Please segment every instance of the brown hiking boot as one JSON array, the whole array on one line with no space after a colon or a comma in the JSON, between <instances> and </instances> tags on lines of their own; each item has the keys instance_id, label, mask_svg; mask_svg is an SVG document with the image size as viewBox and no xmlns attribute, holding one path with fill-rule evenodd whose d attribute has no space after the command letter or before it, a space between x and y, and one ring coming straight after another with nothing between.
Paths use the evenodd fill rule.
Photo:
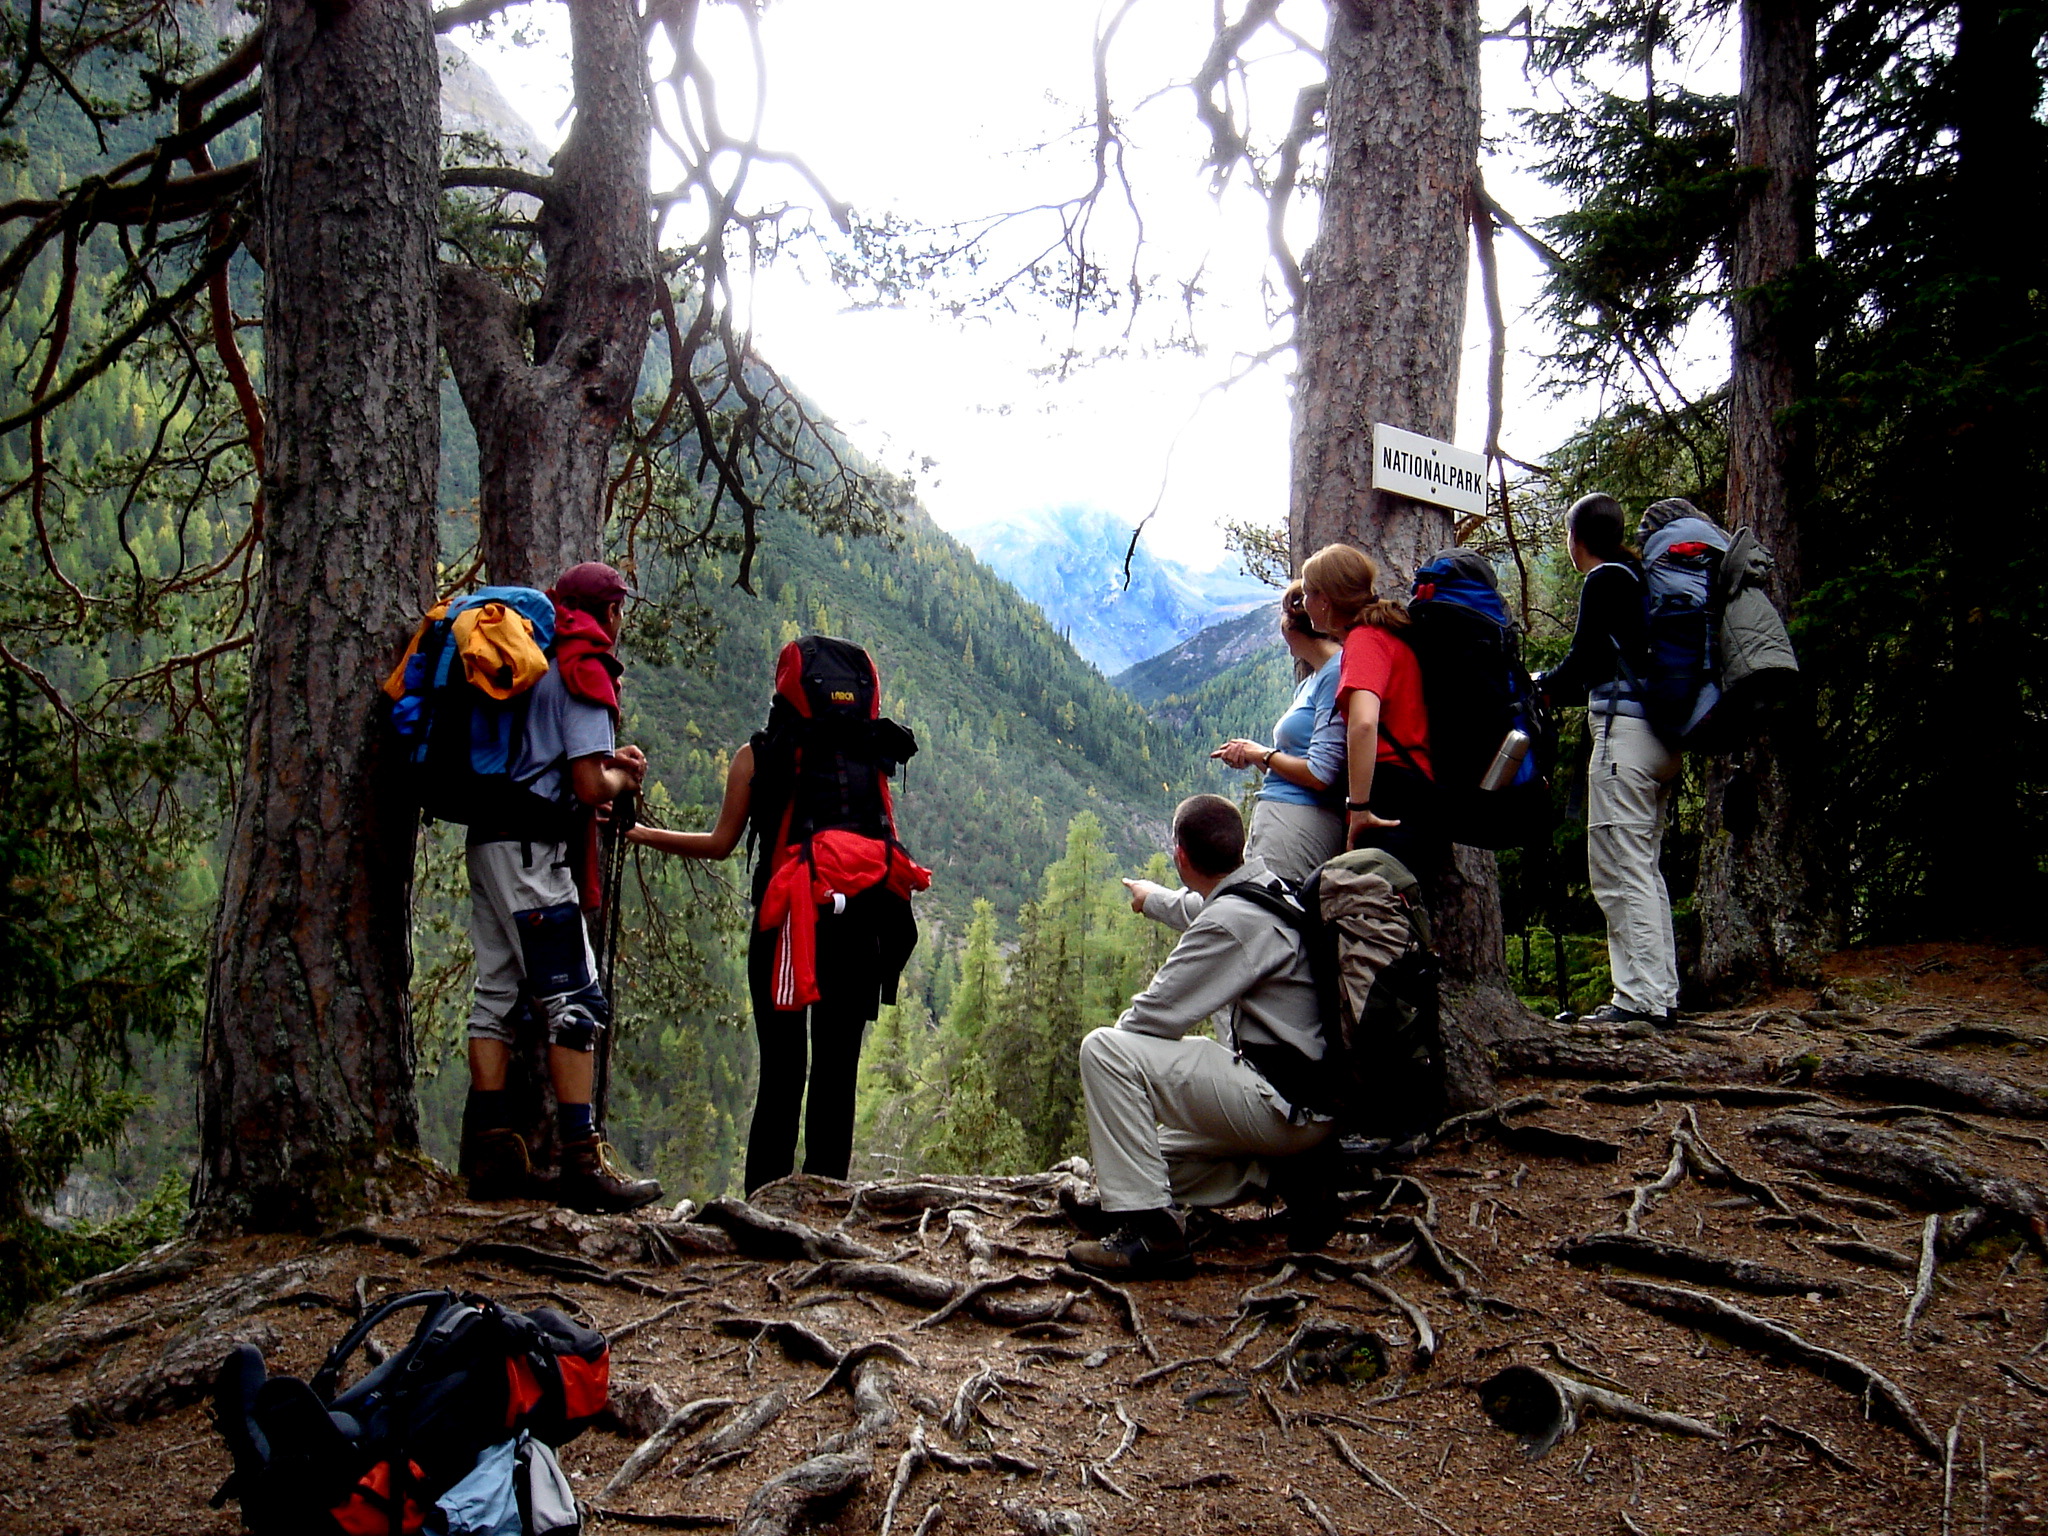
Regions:
<instances>
[{"instance_id":1,"label":"brown hiking boot","mask_svg":"<svg viewBox=\"0 0 2048 1536\"><path fill-rule=\"evenodd\" d=\"M616 1160L612 1148L594 1133L586 1137L564 1142L561 1149L561 1175L555 1196L557 1203L586 1214L624 1213L637 1210L661 1198L664 1191L658 1181L629 1178Z\"/></svg>"},{"instance_id":2,"label":"brown hiking boot","mask_svg":"<svg viewBox=\"0 0 2048 1536\"><path fill-rule=\"evenodd\" d=\"M1193 1261L1187 1236L1171 1210L1160 1210L1124 1213L1122 1227L1109 1237L1075 1243L1067 1249L1068 1262L1080 1270L1111 1279L1149 1279L1182 1278L1192 1274Z\"/></svg>"},{"instance_id":3,"label":"brown hiking boot","mask_svg":"<svg viewBox=\"0 0 2048 1536\"><path fill-rule=\"evenodd\" d=\"M482 1201L517 1199L549 1198L552 1192L532 1168L528 1145L516 1129L500 1128L473 1133L467 1140L460 1163L467 1173L469 1198Z\"/></svg>"}]
</instances>

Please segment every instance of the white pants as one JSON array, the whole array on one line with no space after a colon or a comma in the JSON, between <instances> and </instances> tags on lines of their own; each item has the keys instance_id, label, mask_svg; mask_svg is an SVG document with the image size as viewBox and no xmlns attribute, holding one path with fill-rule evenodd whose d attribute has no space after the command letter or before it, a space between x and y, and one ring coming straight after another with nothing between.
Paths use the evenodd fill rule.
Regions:
<instances>
[{"instance_id":1,"label":"white pants","mask_svg":"<svg viewBox=\"0 0 2048 1536\"><path fill-rule=\"evenodd\" d=\"M1623 716L1595 715L1590 722L1594 746L1588 780L1588 856L1590 885L1607 924L1613 1004L1658 1018L1677 1005L1678 983L1670 902L1659 864L1663 828L1680 767L1679 754L1663 743L1645 720Z\"/></svg>"},{"instance_id":2,"label":"white pants","mask_svg":"<svg viewBox=\"0 0 2048 1536\"><path fill-rule=\"evenodd\" d=\"M1173 1040L1115 1028L1098 1028L1085 1037L1080 1048L1080 1075L1102 1208L1113 1213L1156 1209L1176 1203L1213 1207L1231 1204L1263 1189L1267 1181L1263 1159L1297 1154L1320 1144L1335 1127L1329 1120L1291 1123L1287 1105L1258 1072L1216 1041L1196 1036Z\"/></svg>"}]
</instances>

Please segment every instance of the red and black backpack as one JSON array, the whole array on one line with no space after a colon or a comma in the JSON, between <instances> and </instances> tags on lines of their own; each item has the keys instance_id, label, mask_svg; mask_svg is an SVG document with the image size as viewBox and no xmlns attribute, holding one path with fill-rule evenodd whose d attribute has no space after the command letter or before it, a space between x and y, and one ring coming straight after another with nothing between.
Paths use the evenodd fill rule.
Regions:
<instances>
[{"instance_id":1,"label":"red and black backpack","mask_svg":"<svg viewBox=\"0 0 2048 1536\"><path fill-rule=\"evenodd\" d=\"M402 1536L421 1530L437 1499L471 1470L482 1451L525 1430L551 1445L564 1444L582 1431L607 1405L609 1356L606 1338L547 1307L520 1314L486 1298L441 1290L403 1294L374 1307L348 1331L310 1381L267 1374L262 1355L251 1345L238 1345L221 1368L215 1387L215 1420L231 1451L235 1471L212 1500L215 1508L238 1499L245 1527L259 1535ZM423 1309L410 1341L344 1390L339 1385L349 1358L392 1313Z\"/></svg>"},{"instance_id":2,"label":"red and black backpack","mask_svg":"<svg viewBox=\"0 0 2048 1536\"><path fill-rule=\"evenodd\" d=\"M914 734L904 726L880 715L881 693L876 665L867 650L849 641L814 634L787 643L780 653L767 728L753 736L754 770L749 837L762 851L756 883L757 902L781 851L826 830L847 830L899 846L889 780L918 749Z\"/></svg>"}]
</instances>

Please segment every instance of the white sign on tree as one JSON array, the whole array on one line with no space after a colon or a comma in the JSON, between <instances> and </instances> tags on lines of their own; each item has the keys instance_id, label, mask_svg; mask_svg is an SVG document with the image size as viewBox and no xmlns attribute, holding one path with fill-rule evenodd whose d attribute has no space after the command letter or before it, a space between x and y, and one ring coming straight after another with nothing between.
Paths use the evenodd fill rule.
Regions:
<instances>
[{"instance_id":1,"label":"white sign on tree","mask_svg":"<svg viewBox=\"0 0 2048 1536\"><path fill-rule=\"evenodd\" d=\"M1376 422L1374 428L1373 487L1461 512L1486 513L1486 462L1484 456L1428 437Z\"/></svg>"}]
</instances>

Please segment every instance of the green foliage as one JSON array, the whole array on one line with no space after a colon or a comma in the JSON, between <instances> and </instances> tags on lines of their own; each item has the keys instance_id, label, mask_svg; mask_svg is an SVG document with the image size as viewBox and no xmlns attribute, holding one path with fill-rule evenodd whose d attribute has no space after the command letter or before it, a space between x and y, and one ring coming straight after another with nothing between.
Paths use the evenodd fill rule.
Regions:
<instances>
[{"instance_id":1,"label":"green foliage","mask_svg":"<svg viewBox=\"0 0 2048 1536\"><path fill-rule=\"evenodd\" d=\"M148 747L118 740L79 754L59 735L48 709L16 674L0 674L0 1306L18 1307L44 1293L69 1271L31 1209L52 1197L71 1169L89 1153L113 1145L141 1098L125 1085L135 1039L168 1040L196 1023L203 970L201 931L183 879L182 848L120 819L121 807L156 790L182 763L176 745Z\"/></svg>"}]
</instances>

